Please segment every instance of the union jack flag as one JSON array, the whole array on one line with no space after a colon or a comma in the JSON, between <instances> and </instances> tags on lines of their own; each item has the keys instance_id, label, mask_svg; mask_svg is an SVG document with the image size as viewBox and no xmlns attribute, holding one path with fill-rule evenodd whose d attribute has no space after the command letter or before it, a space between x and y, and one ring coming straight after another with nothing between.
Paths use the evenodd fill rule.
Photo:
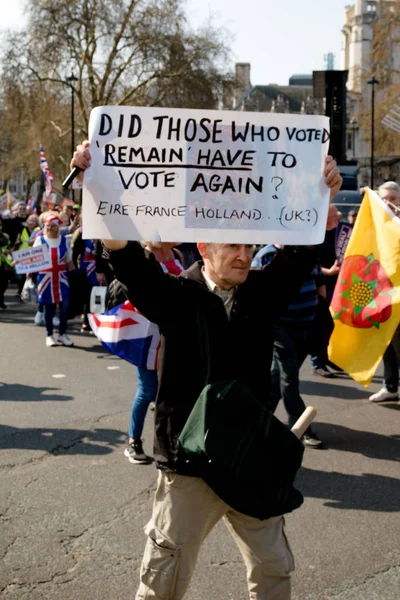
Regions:
<instances>
[{"instance_id":1,"label":"union jack flag","mask_svg":"<svg viewBox=\"0 0 400 600\"><path fill-rule=\"evenodd\" d=\"M85 240L85 249L82 257L81 264L81 270L85 272L90 281L95 286L97 282L96 277L96 267L95 246L93 240Z\"/></svg>"},{"instance_id":2,"label":"union jack flag","mask_svg":"<svg viewBox=\"0 0 400 600\"><path fill-rule=\"evenodd\" d=\"M40 143L40 168L43 172L45 183L45 188L46 198L50 197L54 191L53 186L53 181L54 177L50 171L44 152L42 145Z\"/></svg>"},{"instance_id":3,"label":"union jack flag","mask_svg":"<svg viewBox=\"0 0 400 600\"><path fill-rule=\"evenodd\" d=\"M158 327L136 310L130 302L127 301L102 314L90 313L88 317L91 328L104 347L113 354L137 366L151 370L156 370L160 343L160 335Z\"/></svg>"},{"instance_id":4,"label":"union jack flag","mask_svg":"<svg viewBox=\"0 0 400 600\"><path fill-rule=\"evenodd\" d=\"M69 295L69 285L67 275L67 270L66 257L67 247L65 238L62 236L59 248L49 248L50 257L52 265L51 268L40 271L37 278L37 290L39 302L46 303L59 303ZM47 245L43 237L41 243Z\"/></svg>"}]
</instances>

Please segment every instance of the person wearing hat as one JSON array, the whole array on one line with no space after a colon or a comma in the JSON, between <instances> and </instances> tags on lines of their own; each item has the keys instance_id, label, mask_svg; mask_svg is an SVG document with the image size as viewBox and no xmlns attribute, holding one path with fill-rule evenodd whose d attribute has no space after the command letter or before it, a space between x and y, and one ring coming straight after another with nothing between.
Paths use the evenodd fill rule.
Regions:
<instances>
[{"instance_id":1,"label":"person wearing hat","mask_svg":"<svg viewBox=\"0 0 400 600\"><path fill-rule=\"evenodd\" d=\"M351 209L348 214L348 218L347 216L348 222L349 224L354 225L358 214L358 211L353 209Z\"/></svg>"},{"instance_id":2,"label":"person wearing hat","mask_svg":"<svg viewBox=\"0 0 400 600\"><path fill-rule=\"evenodd\" d=\"M67 270L74 270L71 254L64 235L60 235L60 227L63 223L56 214L50 214L45 218L44 227L44 233L36 238L33 247L44 245L48 248L51 260L51 267L39 272L37 278L38 300L44 307L44 315L46 330L46 346L51 347L59 344L72 347L73 343L66 333L67 326L69 299L69 287L67 275ZM53 334L53 319L55 315L57 303L59 307L59 334L57 340Z\"/></svg>"}]
</instances>

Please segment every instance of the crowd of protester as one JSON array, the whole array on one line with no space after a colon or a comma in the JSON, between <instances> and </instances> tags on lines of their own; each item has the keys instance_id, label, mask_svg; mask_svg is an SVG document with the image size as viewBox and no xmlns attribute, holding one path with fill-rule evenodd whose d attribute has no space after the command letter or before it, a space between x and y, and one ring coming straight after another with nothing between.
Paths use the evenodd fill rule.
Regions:
<instances>
[{"instance_id":1,"label":"crowd of protester","mask_svg":"<svg viewBox=\"0 0 400 600\"><path fill-rule=\"evenodd\" d=\"M44 200L33 213L25 203L17 203L6 219L0 218L0 309L5 310L4 294L10 281L16 282L16 295L22 302L24 286L29 279L37 297L37 309L34 319L35 326L45 325L47 348L58 345L73 346L73 342L67 333L68 320L80 315L82 333L92 333L88 319L92 286L108 286L108 306L115 306L123 299L127 299L126 291L120 282L116 281L109 261L104 259L102 246L99 241L83 239L80 204L49 207ZM329 311L329 306L340 270L335 247L336 231L328 231L317 262L293 302L275 325L275 333L270 400L270 409L274 412L282 398L291 426L306 408L300 393L300 368L309 354L314 375L332 379L341 369L329 362L327 349L333 324ZM148 408L154 406L158 384L156 371L136 366L138 385L133 403L125 455L133 464L148 464L152 459L143 452L141 437ZM146 254L154 256L165 272L177 275L201 258L195 244L179 244L144 242ZM45 243L52 256L52 268L42 272L25 275L15 275L12 251L38 246ZM399 386L397 339L397 332L383 357L384 371L384 387L369 398L374 402L397 399ZM252 269L260 269L271 262L279 249L279 245L267 245L263 247L253 246ZM400 188L395 182L387 182L379 188L380 197L389 203L392 209L400 206ZM305 445L315 448L322 448L322 443L310 425L303 438ZM358 211L356 207L347 213L347 223L354 225Z\"/></svg>"},{"instance_id":2,"label":"crowd of protester","mask_svg":"<svg viewBox=\"0 0 400 600\"><path fill-rule=\"evenodd\" d=\"M91 292L94 286L107 286L108 307L115 306L132 296L132 274L127 274L116 259L112 260L99 241L83 239L80 205L49 208L44 201L34 213L23 203L18 204L7 219L0 218L0 309L5 310L4 294L10 281L16 283L16 296L24 302L25 288L35 290L36 312L33 323L38 326L44 325L46 347L51 348L60 344L69 347L75 345L67 333L68 321L78 316L81 320L81 333L90 333ZM306 407L300 393L300 369L309 355L314 375L331 378L341 369L329 362L327 350L333 323L329 309L340 267L335 245L335 229L327 232L325 240L311 265L309 255L305 255L305 270L299 291L288 307L275 322L273 332L271 382L268 398L268 408L274 413L281 398L287 413L289 426L293 426ZM127 444L124 454L132 464L149 464L153 459L143 451L142 434L147 411L156 400L159 383L156 370L137 366L137 389L132 405ZM207 245L142 242L143 257L156 262L161 271L178 277L186 268L193 274L199 258L212 263ZM16 275L14 269L16 264L12 257L12 251L43 245L48 249L52 267L39 272L26 275ZM395 335L384 356L384 387L369 398L373 402L398 399L398 361ZM281 252L280 245L245 246L246 259L250 257L252 270L262 270L273 263ZM232 318L235 292L221 290L202 270L209 289L222 299L228 320ZM395 209L400 206L400 188L393 182L386 182L379 190L382 199ZM313 426L309 426L302 439L305 446L321 448L323 443L315 433ZM348 223L353 225L358 215L355 208L346 215ZM133 250L128 250L140 268L141 259Z\"/></svg>"}]
</instances>

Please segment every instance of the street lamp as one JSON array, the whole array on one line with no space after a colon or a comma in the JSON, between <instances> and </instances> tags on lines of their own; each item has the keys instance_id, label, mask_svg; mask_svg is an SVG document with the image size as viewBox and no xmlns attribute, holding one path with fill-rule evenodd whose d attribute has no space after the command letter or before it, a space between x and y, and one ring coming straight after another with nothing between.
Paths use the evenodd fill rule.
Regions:
<instances>
[{"instance_id":1,"label":"street lamp","mask_svg":"<svg viewBox=\"0 0 400 600\"><path fill-rule=\"evenodd\" d=\"M358 128L358 122L356 118L354 117L351 118L350 122L352 134L352 143L353 155L353 159L354 159L356 154L355 151L355 135Z\"/></svg>"},{"instance_id":2,"label":"street lamp","mask_svg":"<svg viewBox=\"0 0 400 600\"><path fill-rule=\"evenodd\" d=\"M74 154L75 148L74 132L75 128L74 109L74 94L75 90L74 83L78 81L78 80L74 75L72 71L70 76L65 79L70 86L71 90L71 156ZM72 199L74 202L75 196L74 189L72 189Z\"/></svg>"},{"instance_id":3,"label":"street lamp","mask_svg":"<svg viewBox=\"0 0 400 600\"><path fill-rule=\"evenodd\" d=\"M367 83L372 86L371 109L371 189L374 189L374 120L375 114L374 116L375 110L375 85L378 85L380 82L373 76Z\"/></svg>"}]
</instances>

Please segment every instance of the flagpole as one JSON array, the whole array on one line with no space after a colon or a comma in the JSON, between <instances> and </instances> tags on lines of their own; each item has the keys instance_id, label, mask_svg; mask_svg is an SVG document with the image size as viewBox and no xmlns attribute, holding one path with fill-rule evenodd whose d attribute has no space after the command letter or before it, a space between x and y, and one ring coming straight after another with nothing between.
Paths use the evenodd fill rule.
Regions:
<instances>
[{"instance_id":1,"label":"flagpole","mask_svg":"<svg viewBox=\"0 0 400 600\"><path fill-rule=\"evenodd\" d=\"M374 188L374 145L375 129L374 125L375 117L375 85L381 83L373 76L367 83L372 86L371 107L371 177L370 182L371 180L371 187L372 191Z\"/></svg>"},{"instance_id":2,"label":"flagpole","mask_svg":"<svg viewBox=\"0 0 400 600\"><path fill-rule=\"evenodd\" d=\"M66 80L70 86L71 90L71 156L73 156L75 149L74 131L75 129L74 104L74 94L75 90L74 83L78 81L78 80L74 75L72 71L71 74ZM75 201L75 192L72 187L72 200Z\"/></svg>"}]
</instances>

